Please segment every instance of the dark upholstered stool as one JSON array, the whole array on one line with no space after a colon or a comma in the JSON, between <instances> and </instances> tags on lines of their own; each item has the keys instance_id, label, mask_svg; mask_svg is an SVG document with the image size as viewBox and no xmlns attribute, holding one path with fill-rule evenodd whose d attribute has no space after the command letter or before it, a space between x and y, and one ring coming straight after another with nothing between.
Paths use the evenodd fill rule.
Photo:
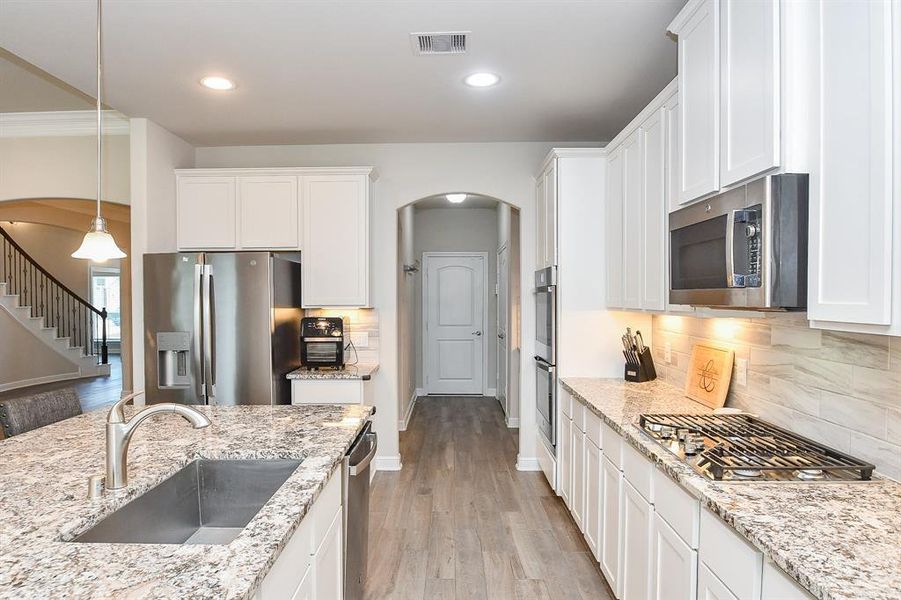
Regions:
<instances>
[{"instance_id":1,"label":"dark upholstered stool","mask_svg":"<svg viewBox=\"0 0 901 600\"><path fill-rule=\"evenodd\" d=\"M0 427L7 438L75 416L82 414L78 393L72 388L66 388L5 400L0 400Z\"/></svg>"}]
</instances>

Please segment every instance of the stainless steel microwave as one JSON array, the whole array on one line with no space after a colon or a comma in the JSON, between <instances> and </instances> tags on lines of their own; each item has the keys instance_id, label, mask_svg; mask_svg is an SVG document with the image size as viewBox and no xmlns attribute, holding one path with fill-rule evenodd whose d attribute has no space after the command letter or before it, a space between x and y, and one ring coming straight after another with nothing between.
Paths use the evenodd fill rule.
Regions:
<instances>
[{"instance_id":1,"label":"stainless steel microwave","mask_svg":"<svg viewBox=\"0 0 901 600\"><path fill-rule=\"evenodd\" d=\"M669 219L670 304L768 310L798 310L806 308L807 290L808 202L808 177L805 173L767 176L672 213Z\"/></svg>"}]
</instances>

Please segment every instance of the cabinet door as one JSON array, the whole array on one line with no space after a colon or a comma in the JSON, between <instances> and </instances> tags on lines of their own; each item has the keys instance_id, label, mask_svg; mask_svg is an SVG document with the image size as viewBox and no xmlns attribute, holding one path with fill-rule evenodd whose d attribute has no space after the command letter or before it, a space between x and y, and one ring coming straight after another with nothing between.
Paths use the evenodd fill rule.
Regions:
<instances>
[{"instance_id":1,"label":"cabinet door","mask_svg":"<svg viewBox=\"0 0 901 600\"><path fill-rule=\"evenodd\" d=\"M665 190L665 150L666 136L664 116L665 109L661 109L646 120L639 129L640 138L642 191L641 196L641 226L640 249L643 257L640 263L640 307L649 310L665 310L665 242L667 235L665 228L666 207Z\"/></svg>"},{"instance_id":2,"label":"cabinet door","mask_svg":"<svg viewBox=\"0 0 901 600\"><path fill-rule=\"evenodd\" d=\"M369 302L369 215L368 180L365 175L344 176L302 176L303 232L303 281L302 298L304 307L368 306Z\"/></svg>"},{"instance_id":3,"label":"cabinet door","mask_svg":"<svg viewBox=\"0 0 901 600\"><path fill-rule=\"evenodd\" d=\"M572 471L572 485L571 510L573 518L580 530L584 532L584 522L585 488L586 481L585 474L585 460L584 453L585 435L574 424L571 429Z\"/></svg>"},{"instance_id":4,"label":"cabinet door","mask_svg":"<svg viewBox=\"0 0 901 600\"><path fill-rule=\"evenodd\" d=\"M313 579L314 597L318 599L343 600L344 576L343 527L343 511L339 509L313 559Z\"/></svg>"},{"instance_id":5,"label":"cabinet door","mask_svg":"<svg viewBox=\"0 0 901 600\"><path fill-rule=\"evenodd\" d=\"M624 263L623 246L623 206L624 198L623 175L624 175L622 146L612 150L607 159L607 176L605 200L605 232L606 274L606 303L609 308L623 308L623 267Z\"/></svg>"},{"instance_id":6,"label":"cabinet door","mask_svg":"<svg viewBox=\"0 0 901 600\"><path fill-rule=\"evenodd\" d=\"M653 573L652 569L653 553L653 508L628 481L624 480L623 484L622 555L622 599L627 600L649 600L652 596Z\"/></svg>"},{"instance_id":7,"label":"cabinet door","mask_svg":"<svg viewBox=\"0 0 901 600\"><path fill-rule=\"evenodd\" d=\"M819 41L817 63L819 106L818 124L820 153L810 179L810 212L808 318L814 320L887 325L891 319L893 182L892 177L892 63L891 12L896 3L837 1L817 3Z\"/></svg>"},{"instance_id":8,"label":"cabinet door","mask_svg":"<svg viewBox=\"0 0 901 600\"><path fill-rule=\"evenodd\" d=\"M560 491L562 499L568 508L572 509L572 504L571 500L572 492L572 441L571 437L572 429L572 420L563 414L561 421L561 426L559 450L559 477L561 489Z\"/></svg>"},{"instance_id":9,"label":"cabinet door","mask_svg":"<svg viewBox=\"0 0 901 600\"><path fill-rule=\"evenodd\" d=\"M709 569L704 563L701 563L699 568L698 581L698 600L739 600Z\"/></svg>"},{"instance_id":10,"label":"cabinet door","mask_svg":"<svg viewBox=\"0 0 901 600\"><path fill-rule=\"evenodd\" d=\"M536 189L536 227L535 231L536 241L536 268L539 269L546 267L547 244L547 208L546 179L543 173L538 178Z\"/></svg>"},{"instance_id":11,"label":"cabinet door","mask_svg":"<svg viewBox=\"0 0 901 600\"><path fill-rule=\"evenodd\" d=\"M620 571L620 531L622 520L622 474L617 467L604 456L602 463L602 485L601 498L602 512L601 519L602 537L600 543L600 567L616 597L620 597L621 588Z\"/></svg>"},{"instance_id":12,"label":"cabinet door","mask_svg":"<svg viewBox=\"0 0 901 600\"><path fill-rule=\"evenodd\" d=\"M763 1L727 0L720 3L722 12L721 23L721 140L720 144L721 186L725 187L779 165L780 151L779 124L780 120L779 49L779 1Z\"/></svg>"},{"instance_id":13,"label":"cabinet door","mask_svg":"<svg viewBox=\"0 0 901 600\"><path fill-rule=\"evenodd\" d=\"M678 54L681 170L679 199L682 205L719 189L719 161L718 157L719 123L719 0L706 0L699 4L680 29L674 32L678 35Z\"/></svg>"},{"instance_id":14,"label":"cabinet door","mask_svg":"<svg viewBox=\"0 0 901 600\"><path fill-rule=\"evenodd\" d=\"M774 599L783 600L811 600L815 598L771 561L768 560L764 563L762 575L762 587L761 598L764 600Z\"/></svg>"},{"instance_id":15,"label":"cabinet door","mask_svg":"<svg viewBox=\"0 0 901 600\"><path fill-rule=\"evenodd\" d=\"M179 177L177 183L177 245L179 249L234 249L236 245L236 236L235 177Z\"/></svg>"},{"instance_id":16,"label":"cabinet door","mask_svg":"<svg viewBox=\"0 0 901 600\"><path fill-rule=\"evenodd\" d=\"M601 528L601 513L602 471L601 461L602 457L600 449L586 436L585 447L585 466L586 496L584 536L588 545L596 559L600 557L599 547Z\"/></svg>"},{"instance_id":17,"label":"cabinet door","mask_svg":"<svg viewBox=\"0 0 901 600\"><path fill-rule=\"evenodd\" d=\"M238 200L240 219L240 233L239 244L242 249L294 249L299 248L298 181L296 176L256 176L238 178Z\"/></svg>"},{"instance_id":18,"label":"cabinet door","mask_svg":"<svg viewBox=\"0 0 901 600\"><path fill-rule=\"evenodd\" d=\"M680 166L681 162L679 140L679 113L678 92L665 102L664 107L666 138L665 160L666 164L666 203L668 212L672 212L681 208L679 200L680 180Z\"/></svg>"},{"instance_id":19,"label":"cabinet door","mask_svg":"<svg viewBox=\"0 0 901 600\"><path fill-rule=\"evenodd\" d=\"M545 266L557 265L557 205L558 201L557 194L557 161L555 160L553 166L544 173L545 183L544 187L545 191L545 253L544 260Z\"/></svg>"},{"instance_id":20,"label":"cabinet door","mask_svg":"<svg viewBox=\"0 0 901 600\"><path fill-rule=\"evenodd\" d=\"M642 172L641 168L642 164L640 131L636 131L624 141L622 150L624 171L623 180L624 193L623 222L624 238L623 249L623 308L641 309L641 263L643 254L642 241Z\"/></svg>"},{"instance_id":21,"label":"cabinet door","mask_svg":"<svg viewBox=\"0 0 901 600\"><path fill-rule=\"evenodd\" d=\"M653 536L654 558L652 562L653 574L653 592L652 597L658 600L683 599L695 599L697 592L697 579L698 563L697 552L689 547L682 539L656 512L653 521Z\"/></svg>"},{"instance_id":22,"label":"cabinet door","mask_svg":"<svg viewBox=\"0 0 901 600\"><path fill-rule=\"evenodd\" d=\"M313 569L312 565L307 568L299 585L291 599L292 600L313 600L315 597Z\"/></svg>"}]
</instances>

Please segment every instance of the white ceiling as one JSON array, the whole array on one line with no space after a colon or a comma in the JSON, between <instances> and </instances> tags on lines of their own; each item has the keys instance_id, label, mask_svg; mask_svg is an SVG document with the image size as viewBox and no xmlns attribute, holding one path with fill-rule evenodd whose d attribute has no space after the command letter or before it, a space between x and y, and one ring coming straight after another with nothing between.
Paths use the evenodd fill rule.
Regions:
<instances>
[{"instance_id":1,"label":"white ceiling","mask_svg":"<svg viewBox=\"0 0 901 600\"><path fill-rule=\"evenodd\" d=\"M373 0L369 1L243 0L106 0L104 26L107 104L131 116L148 117L196 145L445 141L603 141L611 139L676 73L676 46L664 29L686 0L479 0ZM0 45L88 94L94 86L94 0L0 0ZM471 30L470 50L466 55L421 57L412 54L410 32ZM500 73L502 84L492 89L472 89L461 84L464 76L479 69ZM198 80L209 73L235 78L238 90L217 94L199 87Z\"/></svg>"}]
</instances>

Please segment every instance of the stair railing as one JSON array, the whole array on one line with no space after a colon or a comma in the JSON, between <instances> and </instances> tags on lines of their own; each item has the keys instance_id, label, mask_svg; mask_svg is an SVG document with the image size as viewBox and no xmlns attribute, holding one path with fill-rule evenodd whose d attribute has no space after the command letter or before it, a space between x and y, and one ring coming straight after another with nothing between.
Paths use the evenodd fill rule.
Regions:
<instances>
[{"instance_id":1,"label":"stair railing","mask_svg":"<svg viewBox=\"0 0 901 600\"><path fill-rule=\"evenodd\" d=\"M30 306L30 316L44 318L44 326L56 328L59 337L69 337L69 346L81 346L85 355L99 356L100 364L108 364L107 325L108 314L106 308L98 309L74 292L45 269L14 241L4 229L0 226L0 251L2 255L0 276L7 285L7 294L18 296L19 306ZM100 340L96 339L98 319L100 326Z\"/></svg>"}]
</instances>

